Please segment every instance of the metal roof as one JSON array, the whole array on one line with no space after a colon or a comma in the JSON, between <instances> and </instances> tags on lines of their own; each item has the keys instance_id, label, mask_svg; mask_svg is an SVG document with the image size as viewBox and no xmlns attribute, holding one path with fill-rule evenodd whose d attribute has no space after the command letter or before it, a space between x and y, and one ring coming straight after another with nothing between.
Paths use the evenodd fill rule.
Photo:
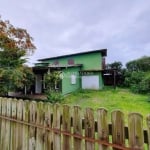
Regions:
<instances>
[{"instance_id":1,"label":"metal roof","mask_svg":"<svg viewBox=\"0 0 150 150\"><path fill-rule=\"evenodd\" d=\"M107 49L100 49L98 50L94 50L83 52L71 54L58 56L54 57L45 58L41 59L38 59L38 61L44 61L53 59L57 59L61 58L74 56L81 55L85 54L94 53L100 52L102 55L103 56L107 56Z\"/></svg>"}]
</instances>

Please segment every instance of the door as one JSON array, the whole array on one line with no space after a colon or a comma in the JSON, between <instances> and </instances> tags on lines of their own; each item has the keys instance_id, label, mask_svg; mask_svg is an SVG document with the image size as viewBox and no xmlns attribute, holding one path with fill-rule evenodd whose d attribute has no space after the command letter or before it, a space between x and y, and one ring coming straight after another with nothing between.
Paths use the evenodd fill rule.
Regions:
<instances>
[{"instance_id":1,"label":"door","mask_svg":"<svg viewBox=\"0 0 150 150\"><path fill-rule=\"evenodd\" d=\"M99 76L98 75L95 75L91 76L82 76L82 89L99 89Z\"/></svg>"},{"instance_id":2,"label":"door","mask_svg":"<svg viewBox=\"0 0 150 150\"><path fill-rule=\"evenodd\" d=\"M39 94L42 93L42 75L36 75L36 80L35 93Z\"/></svg>"}]
</instances>

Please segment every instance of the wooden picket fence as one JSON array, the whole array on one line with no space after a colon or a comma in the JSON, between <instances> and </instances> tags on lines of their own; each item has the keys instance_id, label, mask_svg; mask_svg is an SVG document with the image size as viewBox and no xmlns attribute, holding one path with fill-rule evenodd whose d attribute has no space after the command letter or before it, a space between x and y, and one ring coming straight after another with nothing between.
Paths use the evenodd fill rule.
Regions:
<instances>
[{"instance_id":1,"label":"wooden picket fence","mask_svg":"<svg viewBox=\"0 0 150 150\"><path fill-rule=\"evenodd\" d=\"M67 105L61 105L57 104L53 105L49 103L30 101L17 100L15 99L0 98L0 150L112 150L150 150L150 114L145 119L138 113L133 113L129 114L128 119L128 128L125 124L124 114L120 111L116 110L111 113L111 120L109 124L108 120L108 111L104 108L99 108L95 113L92 108L87 108L83 110L78 106L71 107ZM143 120L146 120L147 124L147 128L145 131L143 128Z\"/></svg>"}]
</instances>

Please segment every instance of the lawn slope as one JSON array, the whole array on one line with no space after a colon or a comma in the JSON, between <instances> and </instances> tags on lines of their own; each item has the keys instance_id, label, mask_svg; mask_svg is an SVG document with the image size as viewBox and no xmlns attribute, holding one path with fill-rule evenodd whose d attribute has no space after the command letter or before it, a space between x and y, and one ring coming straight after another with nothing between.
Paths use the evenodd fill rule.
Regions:
<instances>
[{"instance_id":1,"label":"lawn slope","mask_svg":"<svg viewBox=\"0 0 150 150\"><path fill-rule=\"evenodd\" d=\"M131 92L127 89L123 89L119 88L115 89L111 88L105 88L105 89L98 91L86 90L82 90L71 94L66 96L64 101L62 102L69 105L78 105L82 108L90 107L94 109L95 110L98 108L103 107L107 109L110 112L117 109L121 110L125 115L127 115L132 112L136 112L141 113L144 117L148 115L150 112L150 97L147 95L135 94Z\"/></svg>"}]
</instances>

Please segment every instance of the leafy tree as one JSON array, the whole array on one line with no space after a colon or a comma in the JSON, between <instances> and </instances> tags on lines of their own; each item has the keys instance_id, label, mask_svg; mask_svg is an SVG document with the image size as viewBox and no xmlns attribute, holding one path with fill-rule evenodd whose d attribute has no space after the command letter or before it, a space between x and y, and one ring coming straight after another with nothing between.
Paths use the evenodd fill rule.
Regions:
<instances>
[{"instance_id":1,"label":"leafy tree","mask_svg":"<svg viewBox=\"0 0 150 150\"><path fill-rule=\"evenodd\" d=\"M122 64L120 61L115 61L115 62L108 64L107 64L106 68L109 69L115 69L119 71L121 71L123 65Z\"/></svg>"},{"instance_id":2,"label":"leafy tree","mask_svg":"<svg viewBox=\"0 0 150 150\"><path fill-rule=\"evenodd\" d=\"M24 86L25 91L24 92L26 95L27 93L27 91L32 90L30 89L32 85L33 85L35 80L35 76L32 70L33 69L27 66L23 66L23 78L22 82Z\"/></svg>"},{"instance_id":3,"label":"leafy tree","mask_svg":"<svg viewBox=\"0 0 150 150\"><path fill-rule=\"evenodd\" d=\"M130 87L130 88L133 92L140 93L150 93L150 71L149 73L150 69L150 57L146 56L142 57L138 59L131 61L126 64L127 69L125 75L125 82L124 82L126 86Z\"/></svg>"},{"instance_id":4,"label":"leafy tree","mask_svg":"<svg viewBox=\"0 0 150 150\"><path fill-rule=\"evenodd\" d=\"M23 87L24 86L25 74L23 65L26 61L26 56L33 53L35 48L34 44L32 43L33 39L25 29L17 28L8 22L10 21L3 21L0 17L0 84L1 82L0 87L1 94L5 94L8 93L9 90L14 90L17 88Z\"/></svg>"},{"instance_id":5,"label":"leafy tree","mask_svg":"<svg viewBox=\"0 0 150 150\"><path fill-rule=\"evenodd\" d=\"M57 91L56 87L60 82L61 81L60 74L62 72L57 71L53 71L53 72L45 74L44 78L45 80L46 86L46 90L45 92L47 96L47 99L52 103L61 102L63 99L63 97L59 91Z\"/></svg>"},{"instance_id":6,"label":"leafy tree","mask_svg":"<svg viewBox=\"0 0 150 150\"><path fill-rule=\"evenodd\" d=\"M148 73L142 72L134 72L131 74L130 81L130 89L135 93L150 93L150 73L146 72Z\"/></svg>"},{"instance_id":7,"label":"leafy tree","mask_svg":"<svg viewBox=\"0 0 150 150\"><path fill-rule=\"evenodd\" d=\"M60 75L61 72L57 71L54 71L50 73L48 72L49 73L45 74L44 79L45 79L46 87L48 90L55 91L56 87L56 85L58 85L60 81L61 80Z\"/></svg>"},{"instance_id":8,"label":"leafy tree","mask_svg":"<svg viewBox=\"0 0 150 150\"><path fill-rule=\"evenodd\" d=\"M144 71L145 72L150 70L150 57L146 56L142 57L138 59L131 61L126 64L127 69L130 71Z\"/></svg>"},{"instance_id":9,"label":"leafy tree","mask_svg":"<svg viewBox=\"0 0 150 150\"><path fill-rule=\"evenodd\" d=\"M14 27L13 25L8 22L10 21L3 21L0 17L0 48L3 49L11 49L18 48L20 50L25 50L26 53L32 53L36 47L35 47L33 43L32 44L33 39L25 29L19 28Z\"/></svg>"}]
</instances>

